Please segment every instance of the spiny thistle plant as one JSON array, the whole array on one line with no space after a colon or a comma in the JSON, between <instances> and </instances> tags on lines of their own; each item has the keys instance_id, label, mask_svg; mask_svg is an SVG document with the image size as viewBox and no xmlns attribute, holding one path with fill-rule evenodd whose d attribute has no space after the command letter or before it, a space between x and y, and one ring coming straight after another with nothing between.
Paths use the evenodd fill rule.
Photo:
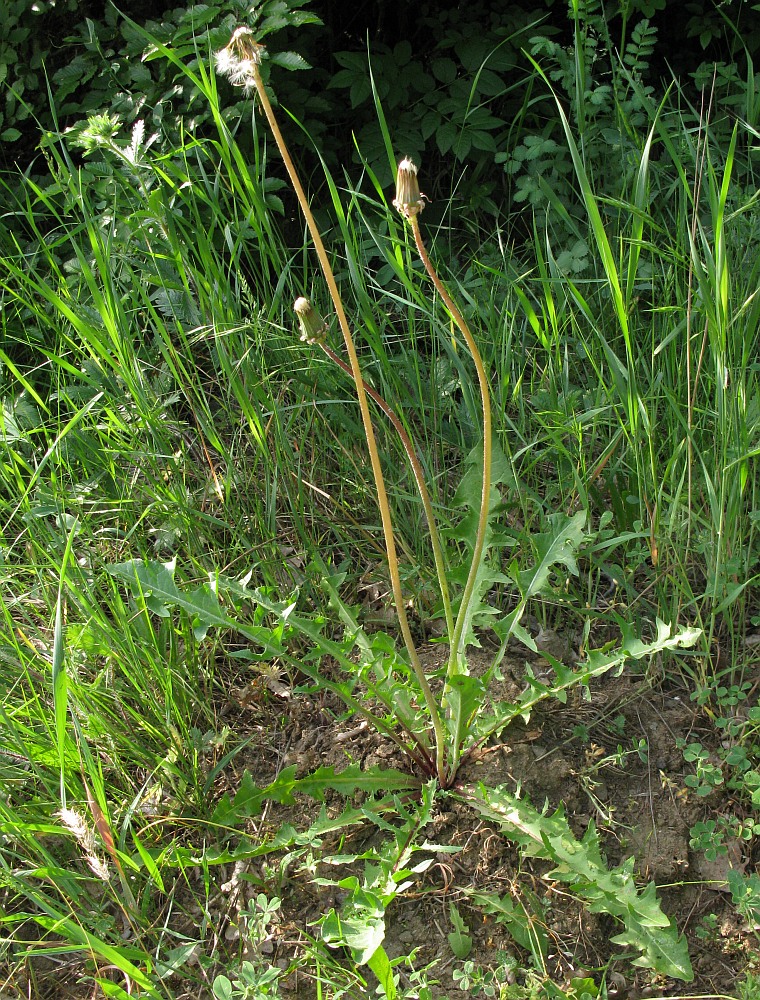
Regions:
<instances>
[{"instance_id":1,"label":"spiny thistle plant","mask_svg":"<svg viewBox=\"0 0 760 1000\"><path fill-rule=\"evenodd\" d=\"M216 55L216 70L248 93L257 95L279 150L309 230L343 338L348 363L328 343L329 327L308 299L300 296L294 305L303 343L318 347L353 379L373 474L396 616L418 692L425 704L425 721L420 724L418 711L399 712L393 698L377 684L368 689L387 706L392 722L378 725L387 734L400 727L405 738L394 737L425 775L435 777L443 788L452 788L464 754L504 727L517 714L524 715L549 689L530 682L522 702L485 718L483 710L489 681L504 653L509 636L515 635L535 649L527 632L518 624L528 601L545 587L552 566L560 565L576 573L575 554L584 539L585 514L558 519L550 536L537 538L538 564L531 571L511 574L520 593L517 604L497 630L502 646L484 679L469 675L465 649L475 640L473 625L487 586L495 577L484 571L494 499L492 428L488 377L477 344L463 316L438 275L425 247L418 219L425 206L415 164L405 157L398 165L394 205L408 225L425 271L467 346L477 374L482 408L482 448L476 464L481 473L475 532L469 540L469 569L460 594L452 598L445 556L418 454L400 419L384 399L364 381L348 319L323 241L275 116L261 73L261 62L267 52L248 27L237 27L228 45ZM437 697L424 668L410 628L403 591L392 518L368 399L372 399L397 431L411 467L427 521L449 648L443 688ZM669 628L661 624L655 644L618 649L612 657L599 654L576 672L555 661L556 689L563 690L622 663L628 657L692 641L692 633L671 636ZM361 630L329 583L332 601L357 635ZM376 724L381 720L360 700L343 696L352 708ZM325 644L317 634L316 638L326 652Z\"/></svg>"}]
</instances>

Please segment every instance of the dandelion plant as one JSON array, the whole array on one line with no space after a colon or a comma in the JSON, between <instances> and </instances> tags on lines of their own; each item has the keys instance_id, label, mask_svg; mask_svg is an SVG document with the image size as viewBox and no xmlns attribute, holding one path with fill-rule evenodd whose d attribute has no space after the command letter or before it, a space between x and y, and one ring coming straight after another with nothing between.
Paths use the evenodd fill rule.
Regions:
<instances>
[{"instance_id":1,"label":"dandelion plant","mask_svg":"<svg viewBox=\"0 0 760 1000\"><path fill-rule=\"evenodd\" d=\"M355 344L326 250L303 188L274 114L260 71L260 64L265 47L256 42L250 29L242 26L235 31L228 46L217 55L217 70L228 77L231 83L257 93L276 142L309 230L343 336L356 391L375 484L383 531L391 583L399 626L413 668L426 702L434 727L436 750L436 770L442 776L445 769L445 737L436 702L423 668L412 635L404 602L392 521L378 448Z\"/></svg>"},{"instance_id":2,"label":"dandelion plant","mask_svg":"<svg viewBox=\"0 0 760 1000\"><path fill-rule=\"evenodd\" d=\"M351 329L330 262L306 196L279 127L259 69L266 51L248 27L239 27L216 59L217 72L258 98L276 142L308 228L343 339L348 362L329 345L329 326L306 297L300 296L294 305L303 343L318 348L353 380L373 475L398 626L404 642L409 663L425 706L427 725L418 726L412 701L402 713L407 695L385 677L386 691L369 683L369 692L381 698L395 721L411 738L410 757L445 788L453 787L463 755L547 693L530 687L519 706L509 706L488 718L480 719L487 692L487 681L469 675L466 646L473 641L473 625L488 575L481 572L487 551L493 487L492 426L488 376L475 339L463 315L439 277L426 249L418 219L427 201L420 191L417 166L407 157L399 161L394 205L410 228L416 249L436 292L466 344L476 371L481 398L482 451L478 468L481 476L474 531L468 537L468 565L455 616L448 566L419 457L414 444L394 409L363 378ZM449 648L441 690L435 695L411 633L402 587L393 522L368 400L372 400L398 433L414 476L427 522ZM514 574L520 597L501 631L503 641L492 672L512 633L530 640L518 623L529 599L544 587L552 567L559 564L575 572L575 551L584 539L583 514L556 520L553 532L537 538L538 564L529 571ZM558 676L559 689L604 671L627 655L621 651L616 657L601 657L591 669L577 673L568 670ZM353 621L334 587L330 593L344 620ZM662 633L657 641L682 642ZM351 696L350 706L355 711L357 700ZM367 710L364 718L377 718Z\"/></svg>"},{"instance_id":3,"label":"dandelion plant","mask_svg":"<svg viewBox=\"0 0 760 1000\"><path fill-rule=\"evenodd\" d=\"M463 656L465 628L485 543L489 511L491 478L491 421L488 380L477 345L461 313L438 276L426 251L417 219L425 203L419 189L416 166L408 159L403 159L398 168L395 206L410 225L419 254L435 288L463 336L475 363L481 394L483 418L483 448L481 505L472 560L456 620L453 619L445 564L432 506L415 449L401 422L388 405L363 379L353 338L330 263L305 194L279 127L261 77L260 68L264 47L256 42L250 29L241 26L235 31L228 46L217 55L216 68L233 83L257 94L279 149L309 229L342 333L349 361L347 366L326 343L326 328L307 299L299 298L294 306L301 326L303 341L320 346L331 360L350 374L354 381L372 468L384 535L389 571L398 621L408 654L426 701L435 736L435 770L440 781L449 784L457 770L458 752L455 748L452 760L446 762L446 743L440 707L433 695L411 633L403 597L391 514L367 398L371 397L380 407L398 432L411 466L426 516L450 646L447 680L467 671Z\"/></svg>"}]
</instances>

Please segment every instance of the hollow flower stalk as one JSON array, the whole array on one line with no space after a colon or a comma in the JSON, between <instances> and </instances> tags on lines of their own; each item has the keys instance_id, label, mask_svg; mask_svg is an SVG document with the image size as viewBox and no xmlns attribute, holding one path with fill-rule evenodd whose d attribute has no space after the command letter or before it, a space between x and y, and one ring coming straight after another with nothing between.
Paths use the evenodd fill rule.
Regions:
<instances>
[{"instance_id":1,"label":"hollow flower stalk","mask_svg":"<svg viewBox=\"0 0 760 1000\"><path fill-rule=\"evenodd\" d=\"M474 595L478 573L484 553L490 504L491 468L492 461L490 391L485 368L477 345L462 314L440 279L428 256L421 234L418 217L424 206L424 196L420 193L417 167L409 158L405 158L398 164L396 194L393 204L410 225L419 255L429 276L465 341L472 357L476 369L480 390L483 421L483 480L478 525L471 564L454 628L450 634L450 648L447 674L449 678L465 671L464 650L470 605ZM449 778L455 774L459 763L459 746L454 748L454 758L450 765Z\"/></svg>"},{"instance_id":2,"label":"hollow flower stalk","mask_svg":"<svg viewBox=\"0 0 760 1000\"><path fill-rule=\"evenodd\" d=\"M342 301L321 236L301 183L276 119L261 76L260 65L265 48L256 42L250 29L241 26L234 33L229 43L216 57L217 71L226 75L235 86L242 86L249 92L255 89L282 158L311 236L343 336L354 382L372 469L381 520L397 618L412 668L419 683L434 730L436 747L436 771L442 780L445 773L445 734L439 710L423 668L412 636L405 608L392 522L381 464L357 353Z\"/></svg>"},{"instance_id":3,"label":"hollow flower stalk","mask_svg":"<svg viewBox=\"0 0 760 1000\"><path fill-rule=\"evenodd\" d=\"M404 448L413 473L428 527L448 635L453 632L454 625L444 557L432 504L427 488L421 463L410 437L398 416L381 395L365 382L364 387L366 392L380 408L396 430ZM300 328L300 340L311 345L318 344L327 356L352 378L351 368L326 342L328 326L308 298L301 297L293 304Z\"/></svg>"}]
</instances>

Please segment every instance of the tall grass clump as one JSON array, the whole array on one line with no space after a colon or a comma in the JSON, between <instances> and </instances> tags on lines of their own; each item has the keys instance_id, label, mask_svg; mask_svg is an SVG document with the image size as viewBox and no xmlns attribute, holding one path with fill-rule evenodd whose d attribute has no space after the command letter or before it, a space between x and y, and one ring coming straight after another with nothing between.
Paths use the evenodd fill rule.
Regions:
<instances>
[{"instance_id":1,"label":"tall grass clump","mask_svg":"<svg viewBox=\"0 0 760 1000\"><path fill-rule=\"evenodd\" d=\"M294 263L276 233L263 162L255 178L229 142L192 143L165 156L139 124L127 137L111 116L95 116L66 137L45 137L50 179L6 186L0 271L3 312L2 350L3 458L0 467L2 574L0 629L2 688L2 872L5 961L12 977L2 985L43 996L34 978L55 941L66 940L65 953L87 956L71 973L72 981L84 975L115 995L174 996L162 978L189 946L185 937L148 931L157 916L176 912L160 870L172 853L172 882L187 870L175 847L204 819L217 768L230 752L230 731L218 718L217 640L207 642L192 615L156 617L127 598L102 566L127 554L201 562L213 551L234 567L242 555L263 582L292 584L293 569L282 553L296 538L297 503L279 515L306 476L293 451L308 426L285 378L273 374L290 363L289 338L277 333L278 304ZM253 290L263 286L276 295L262 302ZM212 926L198 932L211 949Z\"/></svg>"},{"instance_id":2,"label":"tall grass clump","mask_svg":"<svg viewBox=\"0 0 760 1000\"><path fill-rule=\"evenodd\" d=\"M529 376L540 407L529 417L563 475L565 496L598 509L613 532L598 548L598 570L627 604L669 608L667 616L686 616L703 627L705 656L697 673L700 686L707 687L718 663L730 673L741 670L743 636L754 607L750 596L757 573L754 458L757 423L757 374L750 360L757 348L757 262L750 248L756 208L751 159L740 156L740 125L728 130L709 121L709 93L701 111L674 111L668 102L651 109L651 119L625 182L615 194L598 194L584 136L576 132L558 99L557 112L576 176L583 222L556 203L534 235L536 271L517 294L542 366ZM586 257L579 266L553 246L551 217L570 226Z\"/></svg>"}]
</instances>

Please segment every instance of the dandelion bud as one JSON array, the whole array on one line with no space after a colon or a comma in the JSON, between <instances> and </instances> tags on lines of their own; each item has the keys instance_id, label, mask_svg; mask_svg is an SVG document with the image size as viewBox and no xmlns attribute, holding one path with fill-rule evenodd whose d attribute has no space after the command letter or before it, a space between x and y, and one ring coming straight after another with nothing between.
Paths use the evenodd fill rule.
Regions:
<instances>
[{"instance_id":1,"label":"dandelion bud","mask_svg":"<svg viewBox=\"0 0 760 1000\"><path fill-rule=\"evenodd\" d=\"M417 167L410 159L404 158L398 165L396 188L396 197L393 202L394 207L408 220L420 213L424 207L424 199L420 192L417 176Z\"/></svg>"},{"instance_id":2,"label":"dandelion bud","mask_svg":"<svg viewBox=\"0 0 760 1000\"><path fill-rule=\"evenodd\" d=\"M294 303L294 310L298 319L301 333L300 340L310 345L320 344L325 341L327 334L327 325L308 299L300 296Z\"/></svg>"},{"instance_id":3,"label":"dandelion bud","mask_svg":"<svg viewBox=\"0 0 760 1000\"><path fill-rule=\"evenodd\" d=\"M260 65L265 46L255 42L252 30L242 25L236 29L228 45L223 49L216 53L215 58L216 69L219 74L227 77L232 85L245 87L248 91L255 88L255 69Z\"/></svg>"}]
</instances>

